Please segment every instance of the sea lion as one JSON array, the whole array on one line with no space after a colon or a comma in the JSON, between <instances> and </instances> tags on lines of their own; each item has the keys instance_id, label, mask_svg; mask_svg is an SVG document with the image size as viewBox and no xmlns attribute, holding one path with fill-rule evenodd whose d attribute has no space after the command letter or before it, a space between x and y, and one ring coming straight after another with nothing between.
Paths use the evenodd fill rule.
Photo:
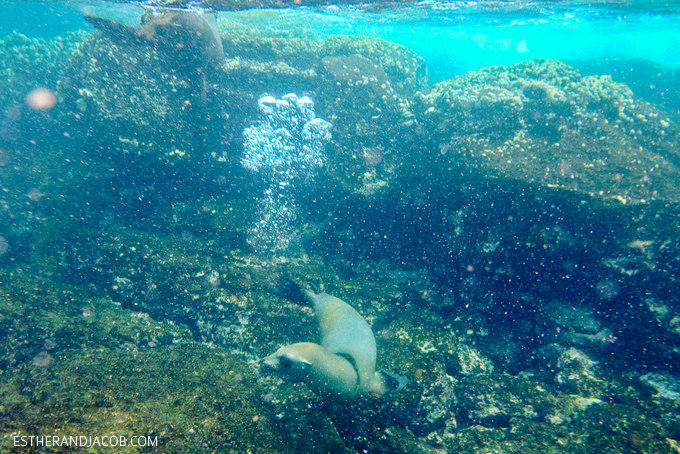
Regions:
<instances>
[{"instance_id":1,"label":"sea lion","mask_svg":"<svg viewBox=\"0 0 680 454\"><path fill-rule=\"evenodd\" d=\"M356 395L371 392L380 395L401 390L406 386L407 379L396 374L375 370L377 354L375 338L366 320L353 308L345 302L324 292L318 293L303 289L295 282L286 278L281 278L276 292L281 296L295 303L313 307L318 319L321 335L321 345L306 342L288 345L264 359L264 364L288 377L308 383L312 389L321 394L330 394L342 399L349 399ZM348 364L355 371L353 376L348 369Z\"/></svg>"}]
</instances>

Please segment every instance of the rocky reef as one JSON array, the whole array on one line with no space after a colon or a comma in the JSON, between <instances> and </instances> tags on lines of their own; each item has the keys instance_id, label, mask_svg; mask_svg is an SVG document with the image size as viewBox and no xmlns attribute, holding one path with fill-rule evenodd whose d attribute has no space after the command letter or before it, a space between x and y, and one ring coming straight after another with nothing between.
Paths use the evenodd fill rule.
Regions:
<instances>
[{"instance_id":1,"label":"rocky reef","mask_svg":"<svg viewBox=\"0 0 680 454\"><path fill-rule=\"evenodd\" d=\"M657 107L636 98L627 86L614 82L607 76L582 76L574 69L556 60L537 60L504 68L494 67L471 73L436 85L426 94L418 94L418 110L426 130L435 132L442 161L489 175L516 179L550 187L564 188L602 198L611 198L623 203L643 203L656 199L677 201L677 187L670 183L680 164L680 155L677 149L678 130L668 114Z\"/></svg>"},{"instance_id":2,"label":"rocky reef","mask_svg":"<svg viewBox=\"0 0 680 454\"><path fill-rule=\"evenodd\" d=\"M158 436L160 452L359 452L412 453L459 452L534 452L678 452L680 441L677 398L680 369L679 231L678 130L673 111L606 75L586 75L561 62L549 59L483 69L429 86L425 61L409 49L379 39L335 36L322 40L303 32L284 34L224 20L218 21L226 59L204 76L175 70L152 46L115 44L99 33L80 33L46 42L13 35L0 41L2 69L0 156L0 281L4 287L0 301L0 422L3 450L21 452L8 444L12 434L39 434L52 430L77 435L111 433ZM283 301L270 290L280 275L318 286L352 304L372 326L378 346L378 367L408 376L407 390L382 400L370 395L346 406L322 401L303 385L261 372L258 360L285 344L314 338L316 326L310 310ZM332 138L320 134L305 144L294 127L293 142L268 149L281 123L264 132L268 109L293 91L303 124L322 118L333 124ZM254 248L252 226L265 218L263 191L289 182L279 196L295 201L296 217L289 219L283 247ZM282 157L293 149L312 157L295 163L296 174L254 158L266 150ZM34 87L45 87L57 96L54 108L37 111L23 101Z\"/></svg>"}]
</instances>

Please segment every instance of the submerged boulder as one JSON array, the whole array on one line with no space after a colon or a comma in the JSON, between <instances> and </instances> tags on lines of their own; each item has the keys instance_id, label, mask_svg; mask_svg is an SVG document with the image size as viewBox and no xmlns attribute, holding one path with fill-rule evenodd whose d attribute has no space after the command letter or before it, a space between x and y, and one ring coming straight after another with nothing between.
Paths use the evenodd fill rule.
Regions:
<instances>
[{"instance_id":1,"label":"submerged boulder","mask_svg":"<svg viewBox=\"0 0 680 454\"><path fill-rule=\"evenodd\" d=\"M535 60L506 67L492 67L466 74L435 85L428 92L417 94L415 111L418 120L433 137L429 143L432 159L426 163L443 165L458 173L462 171L490 177L517 180L552 188L561 188L623 203L643 203L655 200L677 201L680 197L680 188L675 177L680 167L680 154L677 149L678 129L666 113L651 104L637 99L626 85L614 82L607 76L583 76L576 70L556 60Z\"/></svg>"},{"instance_id":2,"label":"submerged boulder","mask_svg":"<svg viewBox=\"0 0 680 454\"><path fill-rule=\"evenodd\" d=\"M177 161L196 152L196 134L199 127L196 108L199 95L189 79L164 66L163 55L150 46L129 46L117 45L107 38L97 34L85 41L70 61L60 80L59 93L64 101L63 109L70 111L77 119L70 128L72 137L91 152L98 151L107 158L122 161L139 156L150 156L156 160Z\"/></svg>"}]
</instances>

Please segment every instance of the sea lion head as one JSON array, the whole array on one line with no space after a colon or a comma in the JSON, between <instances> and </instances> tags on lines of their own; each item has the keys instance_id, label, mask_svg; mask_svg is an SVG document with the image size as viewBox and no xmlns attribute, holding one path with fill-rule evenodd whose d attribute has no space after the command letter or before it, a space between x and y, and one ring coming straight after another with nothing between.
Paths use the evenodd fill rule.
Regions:
<instances>
[{"instance_id":1,"label":"sea lion head","mask_svg":"<svg viewBox=\"0 0 680 454\"><path fill-rule=\"evenodd\" d=\"M349 400L357 393L359 380L356 370L351 362L342 356L330 352L320 345L308 342L302 342L284 346L263 360L265 366L275 371L278 375L287 380L306 383L312 391L327 398L339 400Z\"/></svg>"},{"instance_id":2,"label":"sea lion head","mask_svg":"<svg viewBox=\"0 0 680 454\"><path fill-rule=\"evenodd\" d=\"M283 378L290 381L304 381L310 374L313 364L307 357L306 352L310 349L306 348L305 343L298 343L285 346L263 359L263 364L268 368L274 371Z\"/></svg>"}]
</instances>

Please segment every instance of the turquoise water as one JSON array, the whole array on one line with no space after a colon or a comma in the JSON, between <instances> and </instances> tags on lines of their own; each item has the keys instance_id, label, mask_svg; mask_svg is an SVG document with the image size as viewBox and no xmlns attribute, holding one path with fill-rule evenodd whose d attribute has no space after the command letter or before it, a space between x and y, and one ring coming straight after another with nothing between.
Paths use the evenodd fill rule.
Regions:
<instances>
[{"instance_id":1,"label":"turquoise water","mask_svg":"<svg viewBox=\"0 0 680 454\"><path fill-rule=\"evenodd\" d=\"M510 5L484 9L470 2L470 6L449 11L427 7L408 8L377 12L366 11L357 7L329 7L318 10L279 10L259 11L256 18L251 12L221 12L222 17L274 30L287 31L303 28L314 31L321 38L336 34L379 37L409 47L426 59L431 81L437 82L455 75L493 65L506 65L538 58L555 58L565 61L643 58L670 68L680 67L680 10L673 8L674 2L663 3L615 2L590 8L580 5L564 6L534 2L522 8ZM3 19L0 23L0 36L16 31L31 37L49 37L80 29L93 30L82 18L83 13L100 15L135 25L143 9L131 4L100 2L5 2Z\"/></svg>"},{"instance_id":2,"label":"turquoise water","mask_svg":"<svg viewBox=\"0 0 680 454\"><path fill-rule=\"evenodd\" d=\"M680 55L676 50L680 44L680 11L658 13L634 10L578 7L530 7L526 13L509 8L507 13L496 11L437 11L425 9L398 11L387 13L368 13L354 10L313 14L301 12L273 13L271 20L262 23L269 28L286 30L299 26L310 27L323 37L335 34L347 34L379 37L411 48L426 59L431 79L436 82L452 76L494 65L505 65L538 58L601 60L608 58L644 58L669 67L680 67ZM238 17L240 13L225 15Z\"/></svg>"}]
</instances>

